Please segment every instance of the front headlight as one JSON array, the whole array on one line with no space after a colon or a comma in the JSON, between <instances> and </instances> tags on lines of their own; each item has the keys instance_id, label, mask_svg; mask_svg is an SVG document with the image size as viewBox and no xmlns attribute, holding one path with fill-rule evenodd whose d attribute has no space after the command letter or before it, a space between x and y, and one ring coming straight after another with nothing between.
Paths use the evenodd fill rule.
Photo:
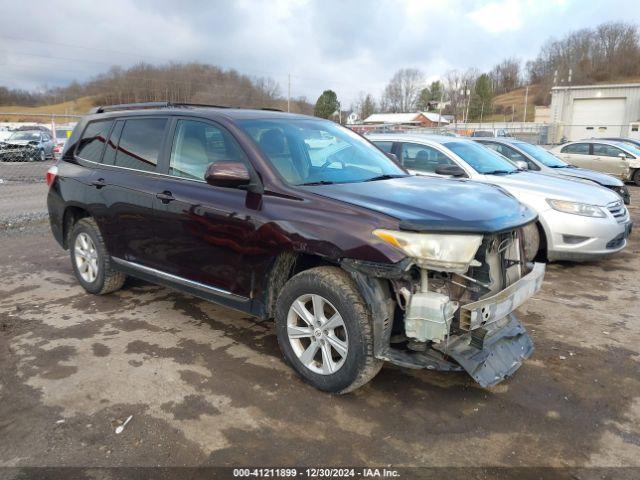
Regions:
<instances>
[{"instance_id":1,"label":"front headlight","mask_svg":"<svg viewBox=\"0 0 640 480\"><path fill-rule=\"evenodd\" d=\"M402 251L408 256L414 258L421 267L442 271L465 273L468 269L483 239L483 235L467 234L445 234L417 233L377 229L372 232L377 237Z\"/></svg>"},{"instance_id":2,"label":"front headlight","mask_svg":"<svg viewBox=\"0 0 640 480\"><path fill-rule=\"evenodd\" d=\"M603 218L607 217L605 213L599 206L592 205L561 200L547 199L547 203L555 210L565 213L573 214L591 217Z\"/></svg>"}]
</instances>

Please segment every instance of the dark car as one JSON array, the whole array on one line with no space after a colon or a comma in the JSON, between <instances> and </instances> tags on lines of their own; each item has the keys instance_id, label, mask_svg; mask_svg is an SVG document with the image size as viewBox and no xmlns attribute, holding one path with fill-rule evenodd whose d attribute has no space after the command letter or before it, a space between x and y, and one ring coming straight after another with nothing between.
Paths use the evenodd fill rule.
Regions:
<instances>
[{"instance_id":1,"label":"dark car","mask_svg":"<svg viewBox=\"0 0 640 480\"><path fill-rule=\"evenodd\" d=\"M469 181L413 177L361 136L330 121L272 111L196 107L187 105L153 104L147 108L126 106L101 108L78 123L64 149L61 161L48 171L48 205L52 233L69 254L78 281L89 293L104 294L120 289L127 275L166 285L264 319L275 319L278 342L286 360L303 379L320 389L333 392L349 392L373 378L385 360L408 367L469 372L482 386L492 385L513 374L534 349L530 338L512 311L540 288L545 265L532 263L527 235L537 216L499 188Z\"/></svg>"},{"instance_id":2,"label":"dark car","mask_svg":"<svg viewBox=\"0 0 640 480\"><path fill-rule=\"evenodd\" d=\"M493 138L489 139L473 139L477 142L501 154L514 163L523 162L528 170L535 171L548 175L568 177L584 180L595 183L615 191L623 200L626 205L630 205L630 193L623 181L611 175L598 171L576 167L565 162L543 147L512 138Z\"/></svg>"},{"instance_id":3,"label":"dark car","mask_svg":"<svg viewBox=\"0 0 640 480\"><path fill-rule=\"evenodd\" d=\"M40 130L28 130L24 129L15 131L7 139L0 143L0 161L10 162L39 161L43 161L53 156L54 141L49 134Z\"/></svg>"}]
</instances>

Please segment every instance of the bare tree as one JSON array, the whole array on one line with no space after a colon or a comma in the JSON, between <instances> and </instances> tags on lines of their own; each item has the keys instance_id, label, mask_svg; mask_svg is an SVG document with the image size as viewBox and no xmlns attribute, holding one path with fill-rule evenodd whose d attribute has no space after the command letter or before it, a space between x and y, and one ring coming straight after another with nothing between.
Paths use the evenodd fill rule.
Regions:
<instances>
[{"instance_id":1,"label":"bare tree","mask_svg":"<svg viewBox=\"0 0 640 480\"><path fill-rule=\"evenodd\" d=\"M455 116L456 120L466 118L471 98L470 97L474 89L476 80L480 74L476 69L469 69L463 72L456 70L451 70L446 73L444 77L444 85L446 97L449 102L449 111Z\"/></svg>"},{"instance_id":2,"label":"bare tree","mask_svg":"<svg viewBox=\"0 0 640 480\"><path fill-rule=\"evenodd\" d=\"M493 88L494 92L499 94L508 92L520 87L522 83L521 76L520 60L513 58L509 58L494 66L490 73L490 76L493 82Z\"/></svg>"},{"instance_id":3,"label":"bare tree","mask_svg":"<svg viewBox=\"0 0 640 480\"><path fill-rule=\"evenodd\" d=\"M420 92L424 86L424 77L421 71L410 68L406 68L397 71L386 86L382 96L381 103L385 107L384 110L391 112L410 112L415 111L417 102Z\"/></svg>"}]
</instances>

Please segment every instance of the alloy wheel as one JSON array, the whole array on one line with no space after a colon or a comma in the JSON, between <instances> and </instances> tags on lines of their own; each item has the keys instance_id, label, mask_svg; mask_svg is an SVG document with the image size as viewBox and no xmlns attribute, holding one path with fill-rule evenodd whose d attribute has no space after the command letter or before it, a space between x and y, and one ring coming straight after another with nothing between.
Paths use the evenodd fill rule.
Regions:
<instances>
[{"instance_id":1,"label":"alloy wheel","mask_svg":"<svg viewBox=\"0 0 640 480\"><path fill-rule=\"evenodd\" d=\"M94 242L88 234L82 232L77 235L74 246L74 255L77 269L83 280L89 283L93 283L96 279L98 275L98 254Z\"/></svg>"},{"instance_id":2,"label":"alloy wheel","mask_svg":"<svg viewBox=\"0 0 640 480\"><path fill-rule=\"evenodd\" d=\"M287 333L290 344L296 356L305 367L317 374L328 375L335 373L343 366L348 354L348 335L343 318L334 306L322 296L315 294L306 294L298 297L290 307L287 318Z\"/></svg>"}]
</instances>

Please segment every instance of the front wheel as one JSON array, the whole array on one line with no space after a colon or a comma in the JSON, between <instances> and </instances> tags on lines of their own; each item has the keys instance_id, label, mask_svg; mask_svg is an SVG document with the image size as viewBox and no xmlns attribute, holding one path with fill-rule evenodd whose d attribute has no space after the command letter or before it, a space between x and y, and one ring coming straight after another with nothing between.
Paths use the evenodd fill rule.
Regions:
<instances>
[{"instance_id":1,"label":"front wheel","mask_svg":"<svg viewBox=\"0 0 640 480\"><path fill-rule=\"evenodd\" d=\"M320 390L336 393L347 393L365 384L377 374L383 362L373 357L373 333L369 311L352 278L343 270L337 267L318 267L300 273L291 278L283 288L277 301L276 312L276 325L278 342L286 360L303 380Z\"/></svg>"}]
</instances>

